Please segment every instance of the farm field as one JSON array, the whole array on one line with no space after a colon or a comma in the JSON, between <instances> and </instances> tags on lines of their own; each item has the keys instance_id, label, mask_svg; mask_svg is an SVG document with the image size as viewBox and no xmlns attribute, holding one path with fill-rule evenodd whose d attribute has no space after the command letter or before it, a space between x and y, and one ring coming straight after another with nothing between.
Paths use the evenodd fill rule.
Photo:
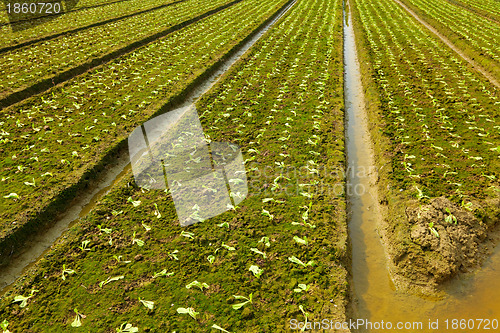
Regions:
<instances>
[{"instance_id":1,"label":"farm field","mask_svg":"<svg viewBox=\"0 0 500 333\"><path fill-rule=\"evenodd\" d=\"M0 276L0 332L264 332L323 331L361 333L382 331L348 323L361 319L390 322L443 321L447 318L484 318L498 329L500 306L489 298L500 298L500 119L500 8L496 0L74 0L62 2L68 12L44 18L19 17L16 23L7 15L5 2L0 5ZM400 332L435 332L413 327ZM455 328L439 326L439 332L456 332Z\"/></svg>"},{"instance_id":2,"label":"farm field","mask_svg":"<svg viewBox=\"0 0 500 333\"><path fill-rule=\"evenodd\" d=\"M498 116L500 102L497 89L481 76L471 71L469 65L450 50L441 46L439 40L409 16L400 6L392 2L357 0L355 8L356 27L359 31L362 59L372 66L365 71L373 73L371 109L372 131L377 152L382 192L389 207L387 235L393 263L405 279L416 280L422 285L444 281L463 268L474 264L482 242L498 220L498 182L500 138ZM381 20L385 16L391 16L392 20Z\"/></svg>"},{"instance_id":3,"label":"farm field","mask_svg":"<svg viewBox=\"0 0 500 333\"><path fill-rule=\"evenodd\" d=\"M2 25L0 28L1 33L0 42L1 49L7 46L14 46L22 43L49 37L56 34L63 34L68 30L81 29L91 25L98 25L102 22L112 21L134 16L141 13L168 7L175 1L148 0L144 1L132 0L128 1L110 3L106 6L90 8L80 11L74 11L58 16L54 19L43 18L28 20L23 20L23 16L15 14L13 24L17 30L13 30L6 11L3 11L0 18ZM43 22L43 24L38 23Z\"/></svg>"},{"instance_id":4,"label":"farm field","mask_svg":"<svg viewBox=\"0 0 500 333\"><path fill-rule=\"evenodd\" d=\"M174 31L176 25L187 25L199 17L213 10L221 10L232 3L226 0L206 2L202 4L196 0L186 2L156 11L113 23L88 29L24 47L19 49L2 53L0 57L1 69L5 75L0 83L0 96L8 96L12 93L25 89L29 90L24 95L29 94L30 88L38 82L47 82L44 86L51 87L55 79L61 78L63 80L75 75L75 68L80 68L84 71L105 61L115 58L124 53L132 51L131 44L136 42L136 47L146 44L157 38L156 34L162 34Z\"/></svg>"},{"instance_id":5,"label":"farm field","mask_svg":"<svg viewBox=\"0 0 500 333\"><path fill-rule=\"evenodd\" d=\"M83 75L70 80L63 85L44 94L36 96L3 110L1 166L2 188L5 193L0 199L2 239L9 239L15 232L24 232L23 228L30 229L39 222L36 217L45 210L51 210L51 205L59 205L58 201L69 197L92 173L106 155L112 154L128 135L128 131L153 115L159 108L177 95L194 80L286 3L267 1L255 6L255 1L242 2L118 59ZM222 20L224 28L223 33L217 33ZM238 19L242 12L248 13L244 20Z\"/></svg>"},{"instance_id":6,"label":"farm field","mask_svg":"<svg viewBox=\"0 0 500 333\"><path fill-rule=\"evenodd\" d=\"M70 232L71 236L52 251L17 292L29 294L32 286L37 285L36 295L31 301L29 314L5 297L0 311L12 328L37 331L50 328L51 332L64 332L70 328L77 312L83 314L82 326L89 330L111 331L126 322L147 331L205 331L215 324L227 329L251 332L285 330L285 318L310 313L344 317L346 297L346 217L341 173L319 174L325 170L341 170L344 161L343 141L341 35L341 3L307 0L296 4L197 105L206 134L211 140L236 142L242 147L250 172L248 176L253 194L235 210L212 219L210 223L199 223L184 229L178 225L172 201L164 191L142 189L135 186L132 178L127 178L101 201L91 215ZM250 101L245 109L231 110L230 106L242 100ZM61 265L76 272L61 280ZM55 309L51 296L56 289L62 301ZM194 318L177 312L182 308L194 308ZM209 288L185 286L195 281L208 284ZM231 295L243 296L251 300L239 308L240 300ZM139 299L154 302L154 310L149 310ZM312 189L319 180L325 188L323 193ZM221 126L229 116L232 126ZM90 242L82 249L77 248L86 241ZM107 277L118 277L102 284Z\"/></svg>"}]
</instances>

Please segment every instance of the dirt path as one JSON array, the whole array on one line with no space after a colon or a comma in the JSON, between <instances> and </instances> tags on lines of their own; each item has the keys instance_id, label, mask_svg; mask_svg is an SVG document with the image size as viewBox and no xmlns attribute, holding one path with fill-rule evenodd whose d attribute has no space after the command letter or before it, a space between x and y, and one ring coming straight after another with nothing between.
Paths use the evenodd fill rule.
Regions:
<instances>
[{"instance_id":1,"label":"dirt path","mask_svg":"<svg viewBox=\"0 0 500 333\"><path fill-rule=\"evenodd\" d=\"M399 0L393 0L398 4L410 14L418 21L429 30L438 37L449 47L459 55L472 66L475 70L479 72L484 76L494 85L498 88L500 88L500 83L486 70L483 67L463 53L462 50L457 47L447 38L439 32L432 26L418 16L414 11L409 8Z\"/></svg>"}]
</instances>

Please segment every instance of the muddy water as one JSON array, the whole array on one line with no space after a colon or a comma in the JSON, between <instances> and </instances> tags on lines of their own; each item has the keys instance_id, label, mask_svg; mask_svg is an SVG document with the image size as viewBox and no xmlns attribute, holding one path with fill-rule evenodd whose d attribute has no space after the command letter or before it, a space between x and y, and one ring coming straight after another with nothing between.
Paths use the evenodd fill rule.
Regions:
<instances>
[{"instance_id":1,"label":"muddy water","mask_svg":"<svg viewBox=\"0 0 500 333\"><path fill-rule=\"evenodd\" d=\"M4 294L15 281L41 258L60 237L64 237L64 232L91 211L102 197L108 193L120 180L131 175L131 167L127 149L121 153L123 157L101 174L94 187L74 200L69 209L58 217L51 227L40 232L32 239L23 244L23 249L11 258L10 264L0 270L0 296ZM213 70L212 74L192 89L181 102L174 106L170 111L194 105L199 98L210 89L231 66L238 60L285 14L292 8L297 1L293 0L279 12L247 41Z\"/></svg>"},{"instance_id":2,"label":"muddy water","mask_svg":"<svg viewBox=\"0 0 500 333\"><path fill-rule=\"evenodd\" d=\"M493 254L476 273L462 276L453 280L444 286L444 296L439 299L425 299L400 292L395 289L387 268L387 259L377 230L380 222L380 215L375 184L376 175L371 144L364 107L363 93L350 15L344 15L344 67L346 118L346 140L348 167L349 230L352 249L352 294L353 320L364 320L353 332L487 332L500 331L500 258L500 247L497 247ZM477 329L481 319L498 320L489 324L489 329ZM460 321L454 330L453 319L464 320L470 327L460 328ZM486 326L488 322L482 321L482 327ZM398 328L398 322L404 325Z\"/></svg>"}]
</instances>

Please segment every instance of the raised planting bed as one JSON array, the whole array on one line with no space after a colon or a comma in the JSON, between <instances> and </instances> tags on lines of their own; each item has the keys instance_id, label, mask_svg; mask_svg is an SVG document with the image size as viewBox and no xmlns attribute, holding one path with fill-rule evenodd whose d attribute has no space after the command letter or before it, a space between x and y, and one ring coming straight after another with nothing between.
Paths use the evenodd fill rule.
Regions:
<instances>
[{"instance_id":1,"label":"raised planting bed","mask_svg":"<svg viewBox=\"0 0 500 333\"><path fill-rule=\"evenodd\" d=\"M500 24L496 24L490 20L476 13L466 9L461 6L450 3L446 0L431 1L427 0L402 0L403 3L413 10L421 17L449 39L467 55L481 64L489 71L500 81Z\"/></svg>"},{"instance_id":2,"label":"raised planting bed","mask_svg":"<svg viewBox=\"0 0 500 333\"><path fill-rule=\"evenodd\" d=\"M500 128L498 121L499 91L416 21L398 5L392 2L357 0L354 7L354 17L368 106L379 171L379 189L382 202L388 208L383 232L396 282L402 286L415 285L426 287L443 281L480 261L487 239L494 236L493 228L498 222L499 212Z\"/></svg>"},{"instance_id":3,"label":"raised planting bed","mask_svg":"<svg viewBox=\"0 0 500 333\"><path fill-rule=\"evenodd\" d=\"M95 332L115 332L129 324L142 332L217 332L284 332L293 327L293 323L328 318L333 322L345 320L347 285L347 239L343 168L345 162L343 121L341 1L304 0L296 3L202 99L197 106L205 133L213 142L228 141L238 144L243 151L249 187L249 196L231 211L185 228L180 227L169 190L149 190L137 187L132 177L125 180L99 203L92 213L68 233L0 302L0 320L7 320L9 330L67 332L80 322L81 329ZM13 302L18 295L31 296L25 304Z\"/></svg>"},{"instance_id":4,"label":"raised planting bed","mask_svg":"<svg viewBox=\"0 0 500 333\"><path fill-rule=\"evenodd\" d=\"M239 3L221 12L157 41L51 90L45 94L34 97L3 111L5 116L1 123L1 165L2 195L0 199L1 243L3 250L10 253L15 243L25 234L36 231L44 222L53 220L56 212L75 196L75 191L85 185L115 152L124 147L126 139L134 127L148 119L178 97L197 80L210 71L213 66L245 40L285 5L285 0L277 3L270 0L263 2L253 0Z\"/></svg>"},{"instance_id":5,"label":"raised planting bed","mask_svg":"<svg viewBox=\"0 0 500 333\"><path fill-rule=\"evenodd\" d=\"M32 94L37 93L37 89L47 89L60 82L68 79L102 63L118 57L184 26L192 23L219 10L224 10L226 5L234 4L234 1L220 0L207 2L188 1L145 14L108 24L84 30L0 54L0 69L4 74L0 82L0 98L4 98L4 104L13 103Z\"/></svg>"}]
</instances>

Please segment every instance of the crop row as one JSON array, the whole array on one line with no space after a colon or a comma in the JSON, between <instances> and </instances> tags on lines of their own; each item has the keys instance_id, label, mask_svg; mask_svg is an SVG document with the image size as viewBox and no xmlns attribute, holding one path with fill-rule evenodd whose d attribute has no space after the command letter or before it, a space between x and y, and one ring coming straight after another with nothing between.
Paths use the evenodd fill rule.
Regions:
<instances>
[{"instance_id":1,"label":"crop row","mask_svg":"<svg viewBox=\"0 0 500 333\"><path fill-rule=\"evenodd\" d=\"M16 23L16 28L14 31L10 25L5 25L0 27L0 49L5 47L19 44L31 40L43 38L57 34L63 33L67 31L85 27L90 25L125 16L133 16L134 13L139 13L143 11L154 10L154 8L163 8L170 3L175 1L171 0L166 1L162 0L129 0L131 1L117 2L107 6L91 8L85 10L72 12L50 19L42 18L43 24L37 24L38 20ZM0 13L2 23L8 23L8 18L6 13ZM203 1L197 1L201 4Z\"/></svg>"},{"instance_id":2,"label":"crop row","mask_svg":"<svg viewBox=\"0 0 500 333\"><path fill-rule=\"evenodd\" d=\"M489 20L460 6L454 5L445 0L434 1L424 0L402 0L407 4L432 25L446 36L472 58L484 64L488 68L500 79L500 43L500 25L493 23Z\"/></svg>"},{"instance_id":3,"label":"crop row","mask_svg":"<svg viewBox=\"0 0 500 333\"><path fill-rule=\"evenodd\" d=\"M148 45L86 74L71 80L47 93L32 98L5 110L0 129L1 180L3 193L0 198L1 230L2 237L19 228L68 189L72 187L104 157L122 142L133 127L149 118L162 105L175 96L274 13L284 2L267 1L260 3L254 0L243 2Z\"/></svg>"},{"instance_id":4,"label":"crop row","mask_svg":"<svg viewBox=\"0 0 500 333\"><path fill-rule=\"evenodd\" d=\"M472 71L470 67L432 36L400 7L392 2L357 0L356 4L367 50L365 56L371 65L380 102L380 122L372 112L378 127L372 131L388 143L385 148L380 148L379 162L388 159L384 175L388 176L387 189L383 191L391 204L391 229L398 239L395 246L399 248L395 261L411 251L421 241L418 236L441 237L450 241L453 247L461 247L466 238L455 237L458 231L477 236L473 242L479 241L479 234L484 232L485 224L469 215L467 211L473 211L477 218L487 221L497 213L491 211L494 207L490 200L497 196L500 165L500 128L496 114L500 103L497 89ZM437 280L442 280L457 271L459 258L440 253L439 240L435 239L437 243L429 244L420 243L421 247L428 246L434 251L427 251L429 256L436 256L423 264L413 262L413 266L423 265L424 274L432 275ZM429 198L443 197L452 202L433 217L432 225L416 225L415 220L429 218L425 211L430 207L424 205ZM418 218L398 207L411 207L414 201L419 202ZM415 226L394 218L399 214L409 214ZM477 245L469 244L471 255L477 250ZM414 254L407 255L406 260L416 260ZM440 268L438 263L443 264L447 269ZM390 21L381 19L390 16Z\"/></svg>"},{"instance_id":5,"label":"crop row","mask_svg":"<svg viewBox=\"0 0 500 333\"><path fill-rule=\"evenodd\" d=\"M496 0L447 0L452 3L460 5L466 8L476 12L484 16L492 19L500 23L500 6Z\"/></svg>"},{"instance_id":6,"label":"crop row","mask_svg":"<svg viewBox=\"0 0 500 333\"><path fill-rule=\"evenodd\" d=\"M5 96L57 75L82 64L91 62L94 58L98 58L117 50L124 48L133 43L166 30L175 25L189 20L228 3L228 0L215 0L210 2L194 0L190 0L176 5L102 26L95 27L42 42L19 49L0 54L0 70L4 74L0 80L0 96Z\"/></svg>"},{"instance_id":7,"label":"crop row","mask_svg":"<svg viewBox=\"0 0 500 333\"><path fill-rule=\"evenodd\" d=\"M29 328L35 331L67 332L73 323L88 331L114 331L129 325L143 331L162 331L199 332L214 329L238 332L286 331L291 319L308 320L326 317L341 321L345 310L346 272L341 261L346 254L345 202L342 193L344 183L341 173L324 173L325 168L332 171L344 164L343 135L340 1L305 0L297 3L198 104L206 134L214 141L238 142L245 154L250 189L248 198L232 210L206 221L184 228L179 227L173 203L168 191L139 189L129 177L105 197L85 220L70 232L69 240L56 246L25 280L4 297L0 306L0 319L7 321L14 332ZM341 192L320 191L321 186L332 186L338 184ZM226 30L220 23L217 34ZM57 289L58 300L51 299ZM239 22L243 16L233 18Z\"/></svg>"}]
</instances>

